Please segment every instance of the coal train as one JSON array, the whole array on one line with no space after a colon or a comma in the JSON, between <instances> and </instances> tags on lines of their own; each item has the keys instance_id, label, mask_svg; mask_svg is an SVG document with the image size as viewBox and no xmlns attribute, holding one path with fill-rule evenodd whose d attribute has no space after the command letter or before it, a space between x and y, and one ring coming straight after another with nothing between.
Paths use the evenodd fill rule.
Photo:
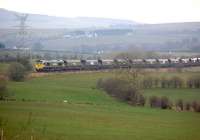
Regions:
<instances>
[{"instance_id":1,"label":"coal train","mask_svg":"<svg viewBox=\"0 0 200 140\"><path fill-rule=\"evenodd\" d=\"M112 59L107 59L87 60L83 59L79 60L40 60L36 61L35 66L35 70L38 72L45 72L64 71L71 71L90 70L96 70L113 69L132 68L157 68L178 67L183 67L200 66L200 58L183 58L185 59L177 58L172 58L168 59Z\"/></svg>"}]
</instances>

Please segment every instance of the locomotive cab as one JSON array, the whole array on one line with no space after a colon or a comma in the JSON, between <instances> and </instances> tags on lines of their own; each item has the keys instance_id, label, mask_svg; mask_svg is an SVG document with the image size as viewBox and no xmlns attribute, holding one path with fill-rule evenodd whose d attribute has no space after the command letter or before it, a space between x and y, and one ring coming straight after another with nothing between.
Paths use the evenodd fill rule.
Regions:
<instances>
[{"instance_id":1,"label":"locomotive cab","mask_svg":"<svg viewBox=\"0 0 200 140\"><path fill-rule=\"evenodd\" d=\"M37 60L35 66L35 70L37 71L41 71L45 66L44 62L43 61L45 60Z\"/></svg>"}]
</instances>

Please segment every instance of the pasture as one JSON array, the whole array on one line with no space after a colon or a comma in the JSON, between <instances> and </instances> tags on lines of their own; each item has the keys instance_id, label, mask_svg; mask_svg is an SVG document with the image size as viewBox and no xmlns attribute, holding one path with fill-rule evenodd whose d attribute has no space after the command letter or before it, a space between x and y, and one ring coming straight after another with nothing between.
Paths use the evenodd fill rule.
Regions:
<instances>
[{"instance_id":1,"label":"pasture","mask_svg":"<svg viewBox=\"0 0 200 140\"><path fill-rule=\"evenodd\" d=\"M3 73L5 73L9 66L9 64L7 63L0 63L0 74Z\"/></svg>"},{"instance_id":2,"label":"pasture","mask_svg":"<svg viewBox=\"0 0 200 140\"><path fill-rule=\"evenodd\" d=\"M107 72L79 72L74 73L56 73L45 75L36 75L30 76L25 82L8 82L8 91L16 101L0 101L0 127L4 129L6 140L26 140L31 138L39 140L64 140L68 139L73 140L120 140L124 139L129 140L135 139L141 140L145 139L154 140L180 140L196 140L200 138L200 126L198 125L200 122L200 114L192 112L177 112L170 110L153 109L148 107L134 107L122 102L119 102L102 91L96 88L96 83L99 78L108 77L114 74ZM150 90L144 90L145 96L156 95L163 95L167 96L171 99L196 100L200 101L199 89L152 89ZM187 72L183 73L165 72L160 72L160 75L165 75L169 76L176 75L188 76L193 75L199 75L199 72Z\"/></svg>"}]
</instances>

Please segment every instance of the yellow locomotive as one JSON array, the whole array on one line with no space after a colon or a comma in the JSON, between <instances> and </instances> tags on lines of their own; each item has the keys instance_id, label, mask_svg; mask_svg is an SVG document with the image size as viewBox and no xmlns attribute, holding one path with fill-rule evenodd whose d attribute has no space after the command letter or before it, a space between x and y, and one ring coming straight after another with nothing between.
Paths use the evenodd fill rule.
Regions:
<instances>
[{"instance_id":1,"label":"yellow locomotive","mask_svg":"<svg viewBox=\"0 0 200 140\"><path fill-rule=\"evenodd\" d=\"M66 65L66 61L62 60L38 60L37 62L36 60L35 69L35 70L39 72L42 71L48 71L46 72L51 71L57 71L64 70L63 67L64 69Z\"/></svg>"}]
</instances>

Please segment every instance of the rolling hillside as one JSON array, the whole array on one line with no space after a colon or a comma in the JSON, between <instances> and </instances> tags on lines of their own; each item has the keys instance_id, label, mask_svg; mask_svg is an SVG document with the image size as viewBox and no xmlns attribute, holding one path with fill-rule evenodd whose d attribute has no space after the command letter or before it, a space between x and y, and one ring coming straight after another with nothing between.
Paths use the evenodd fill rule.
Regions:
<instances>
[{"instance_id":1,"label":"rolling hillside","mask_svg":"<svg viewBox=\"0 0 200 140\"><path fill-rule=\"evenodd\" d=\"M80 17L71 18L63 17L58 17L45 15L33 14L29 14L28 20L27 24L32 28L46 29L57 28L89 28L116 27L130 27L135 24L137 24L137 23L132 21L126 20L111 19L105 18L100 18ZM9 11L4 9L0 9L0 28L12 28L12 27L17 25L17 19L15 15L20 13L12 11Z\"/></svg>"},{"instance_id":2,"label":"rolling hillside","mask_svg":"<svg viewBox=\"0 0 200 140\"><path fill-rule=\"evenodd\" d=\"M133 21L112 19L83 17L71 18L56 17L43 15L29 14L27 23L28 27L26 39L26 46L34 48L38 42L43 45L42 50L65 50L75 52L85 52L94 53L98 51L108 52L119 51L128 51L133 50L136 48L140 48L145 50L156 51L163 51L167 52L171 51L188 52L194 52L200 51L200 22L177 23L157 24L139 24ZM13 46L18 46L20 43L20 38L16 36L18 36L18 30L15 26L19 24L17 21L15 16L16 12L8 11L4 9L0 9L0 42L2 42L9 48L13 48Z\"/></svg>"},{"instance_id":3,"label":"rolling hillside","mask_svg":"<svg viewBox=\"0 0 200 140\"><path fill-rule=\"evenodd\" d=\"M104 92L95 88L95 84L99 78L107 77L111 75L111 73L90 72L86 73L64 73L50 74L45 76L35 75L38 78L32 78L23 82L9 82L9 91L17 101L0 101L0 114L1 126L4 130L6 140L26 140L33 136L33 139L52 140L64 140L68 139L73 140L125 140L134 140L132 139L141 140L178 140L182 139L187 140L197 140L200 136L199 130L200 114L192 112L178 112L171 110L154 109L147 107L134 107L122 102L120 102L109 96ZM147 90L145 94L161 96L163 95L167 96L171 99L175 99L180 98L186 100L190 99L199 101L200 98L199 89L169 89L159 89L154 92ZM198 71L197 73L181 73L189 76L193 74L199 75ZM174 73L162 73L168 75L174 75ZM154 74L158 75L158 71ZM180 75L180 73L175 74Z\"/></svg>"}]
</instances>

